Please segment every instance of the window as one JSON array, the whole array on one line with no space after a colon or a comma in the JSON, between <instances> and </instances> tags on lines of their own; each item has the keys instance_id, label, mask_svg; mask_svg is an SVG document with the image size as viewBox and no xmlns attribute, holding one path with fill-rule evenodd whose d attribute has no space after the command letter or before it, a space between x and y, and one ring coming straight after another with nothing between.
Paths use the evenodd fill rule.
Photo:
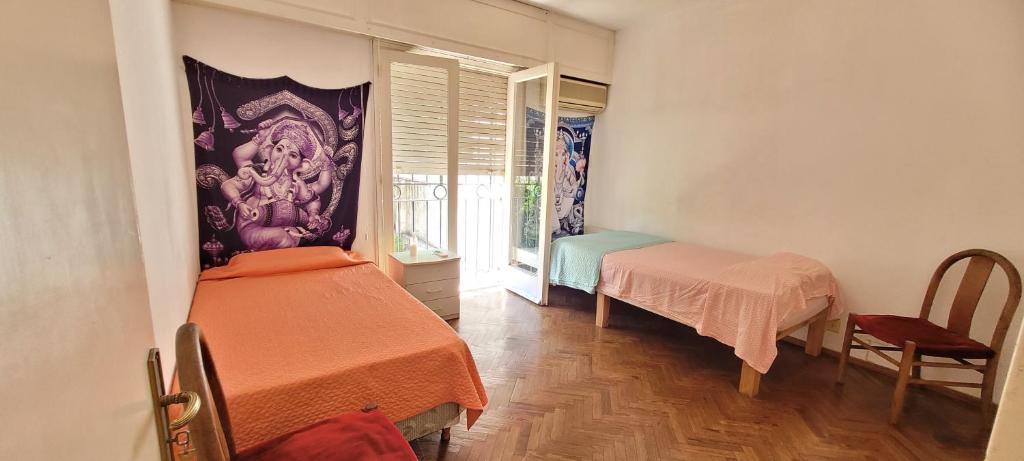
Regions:
<instances>
[{"instance_id":1,"label":"window","mask_svg":"<svg viewBox=\"0 0 1024 461\"><path fill-rule=\"evenodd\" d=\"M505 165L507 106L507 75L471 69L464 65L460 71L459 119L459 157L458 252L462 257L463 283L468 288L498 284L497 272L502 265L506 229L503 198L506 192L504 183Z\"/></svg>"},{"instance_id":2,"label":"window","mask_svg":"<svg viewBox=\"0 0 1024 461\"><path fill-rule=\"evenodd\" d=\"M411 240L415 240L419 248L447 248L462 256L462 286L468 288L498 284L497 272L503 265L507 235L504 197L507 193L505 182L505 168L508 74L515 69L508 65L435 50L385 42L380 52L378 84L387 88L378 87L381 112L383 176L382 213L382 252L404 251ZM457 177L457 188L449 188L448 177Z\"/></svg>"},{"instance_id":3,"label":"window","mask_svg":"<svg viewBox=\"0 0 1024 461\"><path fill-rule=\"evenodd\" d=\"M392 127L391 144L392 158L394 234L393 251L403 251L413 238L421 248L449 248L448 236L449 154L448 138L449 112L448 69L394 61L391 65L391 109Z\"/></svg>"},{"instance_id":4,"label":"window","mask_svg":"<svg viewBox=\"0 0 1024 461\"><path fill-rule=\"evenodd\" d=\"M457 176L458 133L456 121L458 117L458 63L453 60L389 50L379 50L378 85L382 151L381 176L382 195L381 212L382 252L403 251L412 243L426 251L435 249L454 250L457 241L454 222L458 193L457 188L450 187L450 179Z\"/></svg>"}]
</instances>

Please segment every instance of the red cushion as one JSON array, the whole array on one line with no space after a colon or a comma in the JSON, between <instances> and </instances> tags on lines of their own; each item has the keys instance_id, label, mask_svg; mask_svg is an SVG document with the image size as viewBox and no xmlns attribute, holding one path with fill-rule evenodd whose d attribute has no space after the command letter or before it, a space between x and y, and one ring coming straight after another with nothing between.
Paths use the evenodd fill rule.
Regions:
<instances>
[{"instance_id":1,"label":"red cushion","mask_svg":"<svg viewBox=\"0 0 1024 461\"><path fill-rule=\"evenodd\" d=\"M990 358L994 356L994 351L987 346L966 336L956 333L934 324L925 319L887 315L868 315L850 314L850 320L867 333L894 346L903 347L906 341L914 341L917 345L916 351L924 355L957 358Z\"/></svg>"},{"instance_id":2,"label":"red cushion","mask_svg":"<svg viewBox=\"0 0 1024 461\"><path fill-rule=\"evenodd\" d=\"M358 412L345 413L263 443L238 454L237 459L241 461L342 461L371 460L394 461L417 460L413 450L394 424L378 411L368 412Z\"/></svg>"}]
</instances>

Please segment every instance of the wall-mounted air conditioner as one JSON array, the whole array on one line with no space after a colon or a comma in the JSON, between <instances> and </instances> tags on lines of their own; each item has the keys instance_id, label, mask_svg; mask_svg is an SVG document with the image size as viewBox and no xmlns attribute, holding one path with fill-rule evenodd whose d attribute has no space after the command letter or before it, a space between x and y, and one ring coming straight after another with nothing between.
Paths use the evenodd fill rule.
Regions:
<instances>
[{"instance_id":1,"label":"wall-mounted air conditioner","mask_svg":"<svg viewBox=\"0 0 1024 461\"><path fill-rule=\"evenodd\" d=\"M608 86L601 84L580 80L575 78L563 75L560 79L558 100L560 109L564 109L596 114L601 112L606 108L607 100Z\"/></svg>"}]
</instances>

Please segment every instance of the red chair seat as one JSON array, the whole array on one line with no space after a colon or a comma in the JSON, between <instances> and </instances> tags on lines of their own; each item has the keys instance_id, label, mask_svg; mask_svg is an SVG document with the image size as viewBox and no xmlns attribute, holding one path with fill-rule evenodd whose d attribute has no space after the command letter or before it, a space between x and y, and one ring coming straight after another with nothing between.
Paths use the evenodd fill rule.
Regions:
<instances>
[{"instance_id":1,"label":"red chair seat","mask_svg":"<svg viewBox=\"0 0 1024 461\"><path fill-rule=\"evenodd\" d=\"M378 411L346 413L271 440L238 454L237 459L241 461L355 461L370 460L393 461L416 461L417 457L408 443L394 424Z\"/></svg>"},{"instance_id":2,"label":"red chair seat","mask_svg":"<svg viewBox=\"0 0 1024 461\"><path fill-rule=\"evenodd\" d=\"M912 341L917 344L916 351L923 355L953 358L967 358L987 359L994 356L994 351L987 346L970 338L934 324L925 319L887 315L870 315L850 314L850 320L866 333L894 346L903 347L906 341Z\"/></svg>"}]
</instances>

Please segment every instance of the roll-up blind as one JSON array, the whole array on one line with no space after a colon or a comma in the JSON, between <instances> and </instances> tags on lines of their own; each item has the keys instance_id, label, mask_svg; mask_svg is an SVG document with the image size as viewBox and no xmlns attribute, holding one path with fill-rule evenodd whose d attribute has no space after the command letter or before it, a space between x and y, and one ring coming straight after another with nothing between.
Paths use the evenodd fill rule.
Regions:
<instances>
[{"instance_id":1,"label":"roll-up blind","mask_svg":"<svg viewBox=\"0 0 1024 461\"><path fill-rule=\"evenodd\" d=\"M398 62L392 62L390 67L392 124L392 151L393 173L401 174L447 175L448 138L448 86L446 69Z\"/></svg>"},{"instance_id":2,"label":"roll-up blind","mask_svg":"<svg viewBox=\"0 0 1024 461\"><path fill-rule=\"evenodd\" d=\"M459 114L459 175L495 175L500 176L504 174L506 112L507 108L507 77L474 70L463 67L460 71Z\"/></svg>"}]
</instances>

